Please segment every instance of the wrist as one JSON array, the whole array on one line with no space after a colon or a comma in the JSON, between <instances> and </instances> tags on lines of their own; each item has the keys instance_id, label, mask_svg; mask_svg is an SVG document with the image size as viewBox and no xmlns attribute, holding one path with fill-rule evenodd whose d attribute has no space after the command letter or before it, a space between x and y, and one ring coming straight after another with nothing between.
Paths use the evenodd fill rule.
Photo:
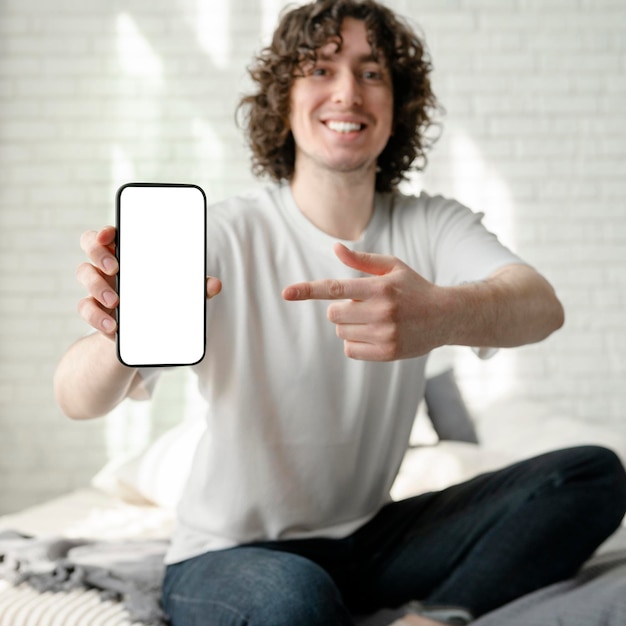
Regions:
<instances>
[{"instance_id":1,"label":"wrist","mask_svg":"<svg viewBox=\"0 0 626 626\"><path fill-rule=\"evenodd\" d=\"M496 328L496 321L493 316L494 308L489 305L491 298L486 283L482 282L468 283L462 285L444 288L445 292L442 309L442 325L444 329L443 338L446 345L483 346L490 329Z\"/></svg>"}]
</instances>

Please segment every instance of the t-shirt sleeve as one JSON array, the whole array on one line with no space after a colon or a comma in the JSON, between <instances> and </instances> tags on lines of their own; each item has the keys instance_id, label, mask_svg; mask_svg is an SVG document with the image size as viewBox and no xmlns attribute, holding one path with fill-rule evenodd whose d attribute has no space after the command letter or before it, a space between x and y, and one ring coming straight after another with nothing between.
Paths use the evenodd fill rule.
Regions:
<instances>
[{"instance_id":1,"label":"t-shirt sleeve","mask_svg":"<svg viewBox=\"0 0 626 626\"><path fill-rule=\"evenodd\" d=\"M496 235L486 229L482 221L484 214L475 212L455 201L440 197L430 198L428 214L430 237L430 250L434 271L434 282L441 285L456 285L483 279L502 267L512 264L528 264L500 242Z\"/></svg>"},{"instance_id":2,"label":"t-shirt sleeve","mask_svg":"<svg viewBox=\"0 0 626 626\"><path fill-rule=\"evenodd\" d=\"M482 280L504 266L514 264L528 264L499 241L498 237L483 225L483 213L474 212L456 201L437 196L429 199L427 212L430 238L430 253L434 276L434 282L441 285L455 285ZM490 359L499 349L491 347L474 347L474 352L481 359Z\"/></svg>"}]
</instances>

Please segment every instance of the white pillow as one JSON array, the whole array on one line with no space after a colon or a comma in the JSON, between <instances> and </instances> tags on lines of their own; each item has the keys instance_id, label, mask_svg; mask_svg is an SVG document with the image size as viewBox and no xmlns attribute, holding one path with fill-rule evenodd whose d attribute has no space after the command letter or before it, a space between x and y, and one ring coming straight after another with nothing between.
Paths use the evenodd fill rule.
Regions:
<instances>
[{"instance_id":1,"label":"white pillow","mask_svg":"<svg viewBox=\"0 0 626 626\"><path fill-rule=\"evenodd\" d=\"M516 460L527 458L553 450L574 446L590 444L605 446L615 451L626 464L626 431L601 422L593 423L578 419L564 413L558 408L549 404L510 398L493 404L478 412L477 427L481 443L487 448L504 452Z\"/></svg>"},{"instance_id":2,"label":"white pillow","mask_svg":"<svg viewBox=\"0 0 626 626\"><path fill-rule=\"evenodd\" d=\"M140 454L125 458L110 461L91 481L93 486L132 504L155 505L168 509L175 508L187 478L196 446L205 427L204 421L200 419L187 420L166 432ZM505 466L513 460L511 455L486 449L476 444L452 441L445 441L432 445L420 446L407 452L391 492L393 499L400 499L428 491L439 490L472 477L480 473Z\"/></svg>"},{"instance_id":3,"label":"white pillow","mask_svg":"<svg viewBox=\"0 0 626 626\"><path fill-rule=\"evenodd\" d=\"M183 422L163 434L143 452L132 457L109 462L91 481L92 485L101 490L133 504L152 504L168 509L175 509L190 470L196 446L205 427L204 421L200 419L191 419Z\"/></svg>"},{"instance_id":4,"label":"white pillow","mask_svg":"<svg viewBox=\"0 0 626 626\"><path fill-rule=\"evenodd\" d=\"M477 444L453 441L441 441L435 445L410 449L405 456L398 475L391 491L392 499L397 500L430 491L437 491L452 485L469 479L479 474L504 467L512 462L512 456L506 453L487 449Z\"/></svg>"}]
</instances>

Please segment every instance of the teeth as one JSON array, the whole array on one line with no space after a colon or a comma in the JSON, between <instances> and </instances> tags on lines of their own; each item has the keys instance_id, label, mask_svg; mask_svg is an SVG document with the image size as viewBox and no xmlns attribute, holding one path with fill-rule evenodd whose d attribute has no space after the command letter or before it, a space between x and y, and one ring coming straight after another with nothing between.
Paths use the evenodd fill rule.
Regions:
<instances>
[{"instance_id":1,"label":"teeth","mask_svg":"<svg viewBox=\"0 0 626 626\"><path fill-rule=\"evenodd\" d=\"M339 121L328 121L327 124L328 128L336 132L345 133L357 131L361 129L361 125L356 123L345 122Z\"/></svg>"}]
</instances>

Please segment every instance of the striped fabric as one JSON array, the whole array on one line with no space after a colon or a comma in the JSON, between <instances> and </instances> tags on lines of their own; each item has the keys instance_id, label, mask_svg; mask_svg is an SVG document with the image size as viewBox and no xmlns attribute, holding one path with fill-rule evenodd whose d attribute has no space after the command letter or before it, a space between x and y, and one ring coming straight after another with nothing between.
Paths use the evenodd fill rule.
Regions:
<instances>
[{"instance_id":1,"label":"striped fabric","mask_svg":"<svg viewBox=\"0 0 626 626\"><path fill-rule=\"evenodd\" d=\"M25 583L16 587L0 579L0 626L144 626L138 622L130 622L128 616L121 603L101 600L99 594L93 590L74 590L70 592L40 593Z\"/></svg>"}]
</instances>

